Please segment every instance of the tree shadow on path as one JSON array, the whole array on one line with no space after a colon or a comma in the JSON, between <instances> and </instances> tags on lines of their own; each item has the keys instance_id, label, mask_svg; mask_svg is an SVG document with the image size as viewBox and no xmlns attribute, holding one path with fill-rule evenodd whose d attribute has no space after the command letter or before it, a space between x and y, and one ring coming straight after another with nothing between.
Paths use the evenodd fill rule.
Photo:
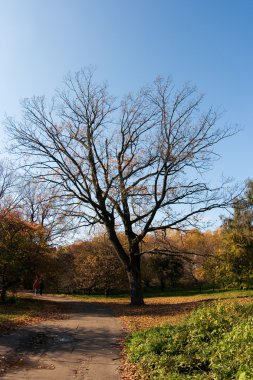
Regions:
<instances>
[{"instance_id":1,"label":"tree shadow on path","mask_svg":"<svg viewBox=\"0 0 253 380\"><path fill-rule=\"evenodd\" d=\"M69 317L62 320L57 320L44 322L37 325L32 325L20 328L8 335L0 337L0 350L2 369L0 376L12 372L18 373L21 371L32 369L38 369L51 370L55 368L55 363L66 363L63 365L77 366L86 358L95 357L103 361L119 360L120 348L122 337L122 330L115 323L113 319L113 312L106 306L100 303L90 303L81 301L57 300L55 301L41 298L39 302L44 302L58 305L60 311Z\"/></svg>"}]
</instances>

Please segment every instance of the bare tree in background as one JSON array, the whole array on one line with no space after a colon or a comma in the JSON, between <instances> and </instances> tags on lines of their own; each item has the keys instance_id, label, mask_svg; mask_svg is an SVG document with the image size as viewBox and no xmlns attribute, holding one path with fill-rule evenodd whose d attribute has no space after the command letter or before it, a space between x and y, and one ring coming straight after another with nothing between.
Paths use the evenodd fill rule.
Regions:
<instances>
[{"instance_id":1,"label":"bare tree in background","mask_svg":"<svg viewBox=\"0 0 253 380\"><path fill-rule=\"evenodd\" d=\"M7 123L13 139L16 152L23 156L33 175L38 181L50 183L61 201L63 208L71 207L71 215L81 219L83 225L90 226L100 223L105 226L109 238L127 272L131 295L131 304L140 306L143 302L140 265L141 257L141 243L148 233L160 230L185 228L195 226L200 215L209 210L228 205L231 199L228 193L222 194L222 187L213 188L208 185L203 173L208 170L216 157L214 150L216 144L231 134L230 130L216 128L218 114L211 108L204 113L200 110L203 97L197 93L196 89L186 85L180 90L176 90L170 80L157 79L151 86L141 90L137 95L127 95L118 106L115 100L109 95L106 85L97 85L93 79L93 73L88 69L66 78L66 89L57 92L55 99L49 104L44 97L34 97L23 101L23 118L20 123L10 118ZM128 247L123 246L116 233L123 231L127 238Z\"/></svg>"},{"instance_id":2,"label":"bare tree in background","mask_svg":"<svg viewBox=\"0 0 253 380\"><path fill-rule=\"evenodd\" d=\"M30 182L24 183L24 180L21 180L19 186L20 200L18 207L26 220L32 223L39 225L45 229L45 233L42 237L47 240L47 243L61 243L69 236L69 232L72 228L71 220L70 216L65 214L58 201L58 197L54 188L43 183L36 183Z\"/></svg>"},{"instance_id":3,"label":"bare tree in background","mask_svg":"<svg viewBox=\"0 0 253 380\"><path fill-rule=\"evenodd\" d=\"M0 200L2 208L7 206L7 201L6 197L8 197L8 206L10 203L10 191L12 187L13 189L14 183L14 179L13 172L11 169L10 164L6 161L1 160L3 161L0 161Z\"/></svg>"}]
</instances>

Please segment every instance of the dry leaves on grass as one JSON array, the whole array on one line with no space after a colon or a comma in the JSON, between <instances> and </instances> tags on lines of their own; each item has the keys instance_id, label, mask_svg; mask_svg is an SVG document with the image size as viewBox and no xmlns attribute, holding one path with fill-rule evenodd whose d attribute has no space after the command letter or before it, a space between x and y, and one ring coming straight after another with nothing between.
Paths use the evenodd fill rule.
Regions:
<instances>
[{"instance_id":1,"label":"dry leaves on grass","mask_svg":"<svg viewBox=\"0 0 253 380\"><path fill-rule=\"evenodd\" d=\"M126 301L121 301L117 303L110 303L110 307L114 310L117 315L122 321L125 328L130 332L143 329L147 329L154 326L158 326L164 324L174 324L179 322L187 316L192 310L201 305L204 301L199 298L178 297L178 298L167 297L165 298L157 298L147 299L144 306L135 307L128 305Z\"/></svg>"},{"instance_id":2,"label":"dry leaves on grass","mask_svg":"<svg viewBox=\"0 0 253 380\"><path fill-rule=\"evenodd\" d=\"M123 363L120 370L121 379L124 380L144 380L144 377L139 373L136 365L132 364L127 361L126 354L123 355L122 361Z\"/></svg>"},{"instance_id":3,"label":"dry leaves on grass","mask_svg":"<svg viewBox=\"0 0 253 380\"><path fill-rule=\"evenodd\" d=\"M12 305L2 305L2 314L3 318L0 321L0 335L5 335L10 333L18 327L25 326L33 324L38 324L46 320L51 320L66 319L70 317L66 314L64 314L64 310L57 305L49 303L43 303L43 308L40 310L36 310L34 311L31 309L26 310L23 306L20 310L17 307L14 311Z\"/></svg>"},{"instance_id":4,"label":"dry leaves on grass","mask_svg":"<svg viewBox=\"0 0 253 380\"><path fill-rule=\"evenodd\" d=\"M192 312L195 309L206 303L218 301L217 297L212 299L201 295L185 297L184 296L176 297L159 297L149 298L145 300L145 305L137 307L130 306L127 300L122 299L115 301L111 301L108 305L114 310L116 314L122 321L124 326L128 332L145 329L165 324L175 324L180 322ZM252 297L238 297L234 298L228 298L223 300L229 302L233 300L242 303L252 302Z\"/></svg>"}]
</instances>

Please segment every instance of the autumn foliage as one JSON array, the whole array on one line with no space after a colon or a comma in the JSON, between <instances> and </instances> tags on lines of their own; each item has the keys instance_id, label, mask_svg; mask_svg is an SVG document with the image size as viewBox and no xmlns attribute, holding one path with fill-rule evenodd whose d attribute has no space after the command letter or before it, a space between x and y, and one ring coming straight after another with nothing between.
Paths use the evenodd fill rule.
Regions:
<instances>
[{"instance_id":1,"label":"autumn foliage","mask_svg":"<svg viewBox=\"0 0 253 380\"><path fill-rule=\"evenodd\" d=\"M6 292L10 287L14 287L24 282L27 276L29 277L35 275L36 272L41 263L43 254L47 251L47 245L44 238L45 230L39 225L27 222L22 217L20 212L16 211L11 211L7 209L1 209L0 214L0 279L2 291L2 300L4 301Z\"/></svg>"}]
</instances>

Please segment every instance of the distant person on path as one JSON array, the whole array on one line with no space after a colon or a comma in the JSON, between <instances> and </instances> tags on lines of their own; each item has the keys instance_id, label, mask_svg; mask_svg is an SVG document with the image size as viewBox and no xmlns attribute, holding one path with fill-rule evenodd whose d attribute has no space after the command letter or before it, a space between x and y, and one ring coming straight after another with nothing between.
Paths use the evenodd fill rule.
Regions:
<instances>
[{"instance_id":1,"label":"distant person on path","mask_svg":"<svg viewBox=\"0 0 253 380\"><path fill-rule=\"evenodd\" d=\"M39 291L40 287L40 282L38 278L36 278L33 284L34 295L37 295L37 291Z\"/></svg>"},{"instance_id":2,"label":"distant person on path","mask_svg":"<svg viewBox=\"0 0 253 380\"><path fill-rule=\"evenodd\" d=\"M39 283L40 296L41 295L43 294L44 287L44 283L42 278Z\"/></svg>"}]
</instances>

